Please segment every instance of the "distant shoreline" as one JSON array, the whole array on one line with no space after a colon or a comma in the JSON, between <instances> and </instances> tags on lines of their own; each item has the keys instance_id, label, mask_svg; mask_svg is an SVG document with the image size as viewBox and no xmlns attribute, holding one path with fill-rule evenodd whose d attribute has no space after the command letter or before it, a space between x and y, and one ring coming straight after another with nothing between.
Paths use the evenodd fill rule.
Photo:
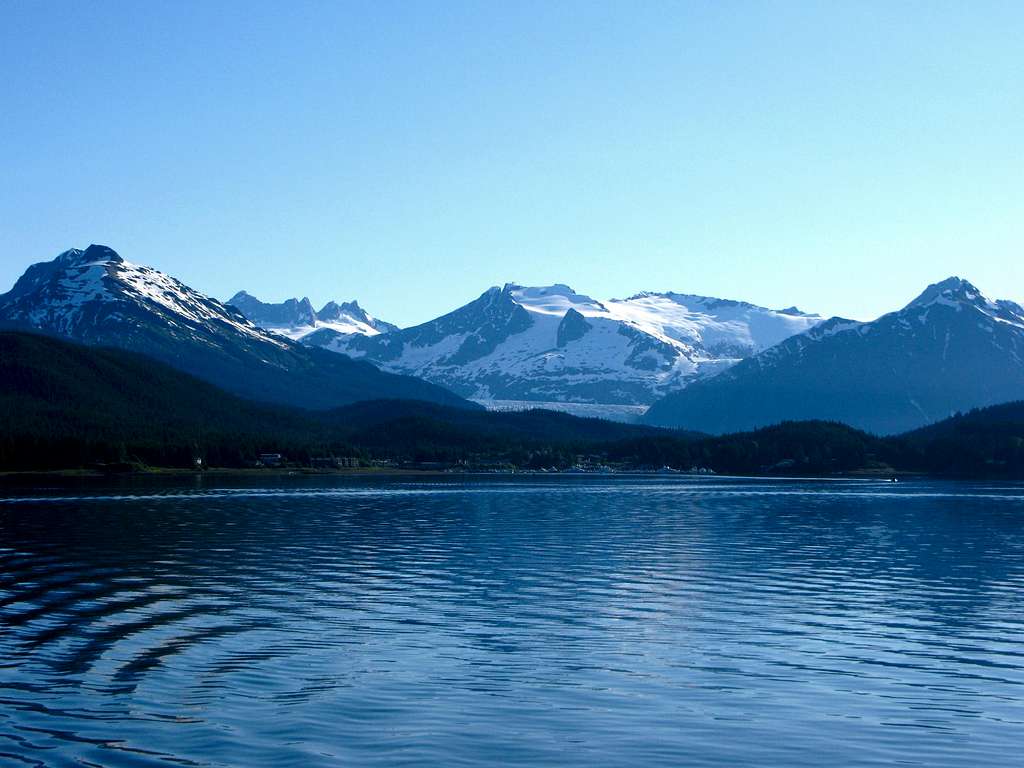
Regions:
<instances>
[{"instance_id":1,"label":"distant shoreline","mask_svg":"<svg viewBox=\"0 0 1024 768\"><path fill-rule=\"evenodd\" d=\"M279 468L210 468L199 470L169 467L149 467L142 469L136 469L125 471L105 471L94 469L30 470L0 471L0 480L21 477L27 478L38 477L60 477L89 479L127 477L149 477L156 476L179 477L217 476L221 477L244 476L278 477L287 476L366 476L463 474L438 470L427 470L392 468L348 468L326 469L299 468L295 469Z\"/></svg>"},{"instance_id":2,"label":"distant shoreline","mask_svg":"<svg viewBox=\"0 0 1024 768\"><path fill-rule=\"evenodd\" d=\"M425 477L448 476L509 477L515 476L588 478L599 477L634 477L726 479L754 479L807 480L852 479L926 478L932 477L925 472L860 470L824 475L805 474L699 474L683 472L669 473L635 470L611 472L541 472L526 470L489 472L480 470L453 470L378 467L323 469L301 468L211 468L200 470L166 467L152 467L127 471L104 471L92 469L35 470L0 471L0 482L52 478L94 480L101 479L167 477L259 477L272 478L295 477ZM963 477L954 479L972 480L985 478Z\"/></svg>"}]
</instances>

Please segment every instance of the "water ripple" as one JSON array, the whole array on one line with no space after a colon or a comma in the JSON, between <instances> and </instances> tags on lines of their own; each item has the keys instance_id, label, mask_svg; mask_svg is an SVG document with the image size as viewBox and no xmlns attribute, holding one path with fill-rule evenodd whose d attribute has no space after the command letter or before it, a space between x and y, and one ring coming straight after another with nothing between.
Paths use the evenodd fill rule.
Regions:
<instances>
[{"instance_id":1,"label":"water ripple","mask_svg":"<svg viewBox=\"0 0 1024 768\"><path fill-rule=\"evenodd\" d=\"M15 765L159 766L510 765L841 765L1001 766L1014 762L1024 737L1024 493L1018 485L911 482L644 478L500 478L417 481L306 478L265 481L127 481L119 487L6 490L0 500L0 763Z\"/></svg>"}]
</instances>

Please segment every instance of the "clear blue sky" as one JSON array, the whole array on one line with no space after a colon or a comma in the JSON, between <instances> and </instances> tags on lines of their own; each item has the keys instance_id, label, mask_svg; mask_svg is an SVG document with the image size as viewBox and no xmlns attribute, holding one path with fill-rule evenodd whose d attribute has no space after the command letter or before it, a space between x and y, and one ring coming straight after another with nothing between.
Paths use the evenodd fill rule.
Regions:
<instances>
[{"instance_id":1,"label":"clear blue sky","mask_svg":"<svg viewBox=\"0 0 1024 768\"><path fill-rule=\"evenodd\" d=\"M995 296L1024 300L1024 2L523 2L80 2L3 1L0 7L0 285L4 291L28 265L69 247L101 242L222 299L242 287L263 298L357 299L374 314L404 325L422 321L470 300L492 284L564 282L599 298L647 290L677 290L866 318L903 304L929 282L959 273Z\"/></svg>"}]
</instances>

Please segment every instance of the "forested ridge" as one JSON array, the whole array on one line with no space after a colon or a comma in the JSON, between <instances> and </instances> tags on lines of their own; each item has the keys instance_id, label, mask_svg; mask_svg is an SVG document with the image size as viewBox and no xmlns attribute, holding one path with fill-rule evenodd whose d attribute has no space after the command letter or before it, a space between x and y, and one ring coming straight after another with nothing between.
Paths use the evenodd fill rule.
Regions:
<instances>
[{"instance_id":1,"label":"forested ridge","mask_svg":"<svg viewBox=\"0 0 1024 768\"><path fill-rule=\"evenodd\" d=\"M0 471L82 468L124 464L187 468L200 459L205 467L252 467L261 453L280 453L295 466L305 466L318 457L353 457L363 464L386 463L464 467L568 468L581 461L622 469L707 468L720 473L825 475L838 473L908 471L947 476L1024 478L1024 403L1011 403L973 411L898 437L882 438L830 421L787 422L751 432L714 436L582 418L544 410L501 413L467 410L416 401L368 401L325 412L253 403L143 356L117 350L86 347L43 336L21 333L0 333Z\"/></svg>"}]
</instances>

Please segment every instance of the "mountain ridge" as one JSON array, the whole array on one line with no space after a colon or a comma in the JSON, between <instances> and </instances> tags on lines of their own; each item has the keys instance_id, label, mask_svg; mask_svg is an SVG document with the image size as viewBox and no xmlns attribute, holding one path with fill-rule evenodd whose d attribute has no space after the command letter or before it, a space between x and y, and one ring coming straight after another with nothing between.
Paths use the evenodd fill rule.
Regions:
<instances>
[{"instance_id":1,"label":"mountain ridge","mask_svg":"<svg viewBox=\"0 0 1024 768\"><path fill-rule=\"evenodd\" d=\"M368 313L354 300L347 302L328 301L319 311L315 310L308 297L288 299L278 303L264 302L243 290L228 299L225 303L238 309L252 322L265 330L273 331L294 340L299 340L320 329L328 329L341 334L373 335L397 330L397 326L374 317Z\"/></svg>"},{"instance_id":2,"label":"mountain ridge","mask_svg":"<svg viewBox=\"0 0 1024 768\"><path fill-rule=\"evenodd\" d=\"M744 431L788 419L820 418L837 420L876 433L890 434L913 429L944 418L957 411L1024 397L1024 308L1012 301L988 299L968 281L954 277L932 284L901 309L866 322L834 317L745 361L715 377L668 396L651 406L644 418L645 423L689 428L714 433Z\"/></svg>"}]
</instances>

